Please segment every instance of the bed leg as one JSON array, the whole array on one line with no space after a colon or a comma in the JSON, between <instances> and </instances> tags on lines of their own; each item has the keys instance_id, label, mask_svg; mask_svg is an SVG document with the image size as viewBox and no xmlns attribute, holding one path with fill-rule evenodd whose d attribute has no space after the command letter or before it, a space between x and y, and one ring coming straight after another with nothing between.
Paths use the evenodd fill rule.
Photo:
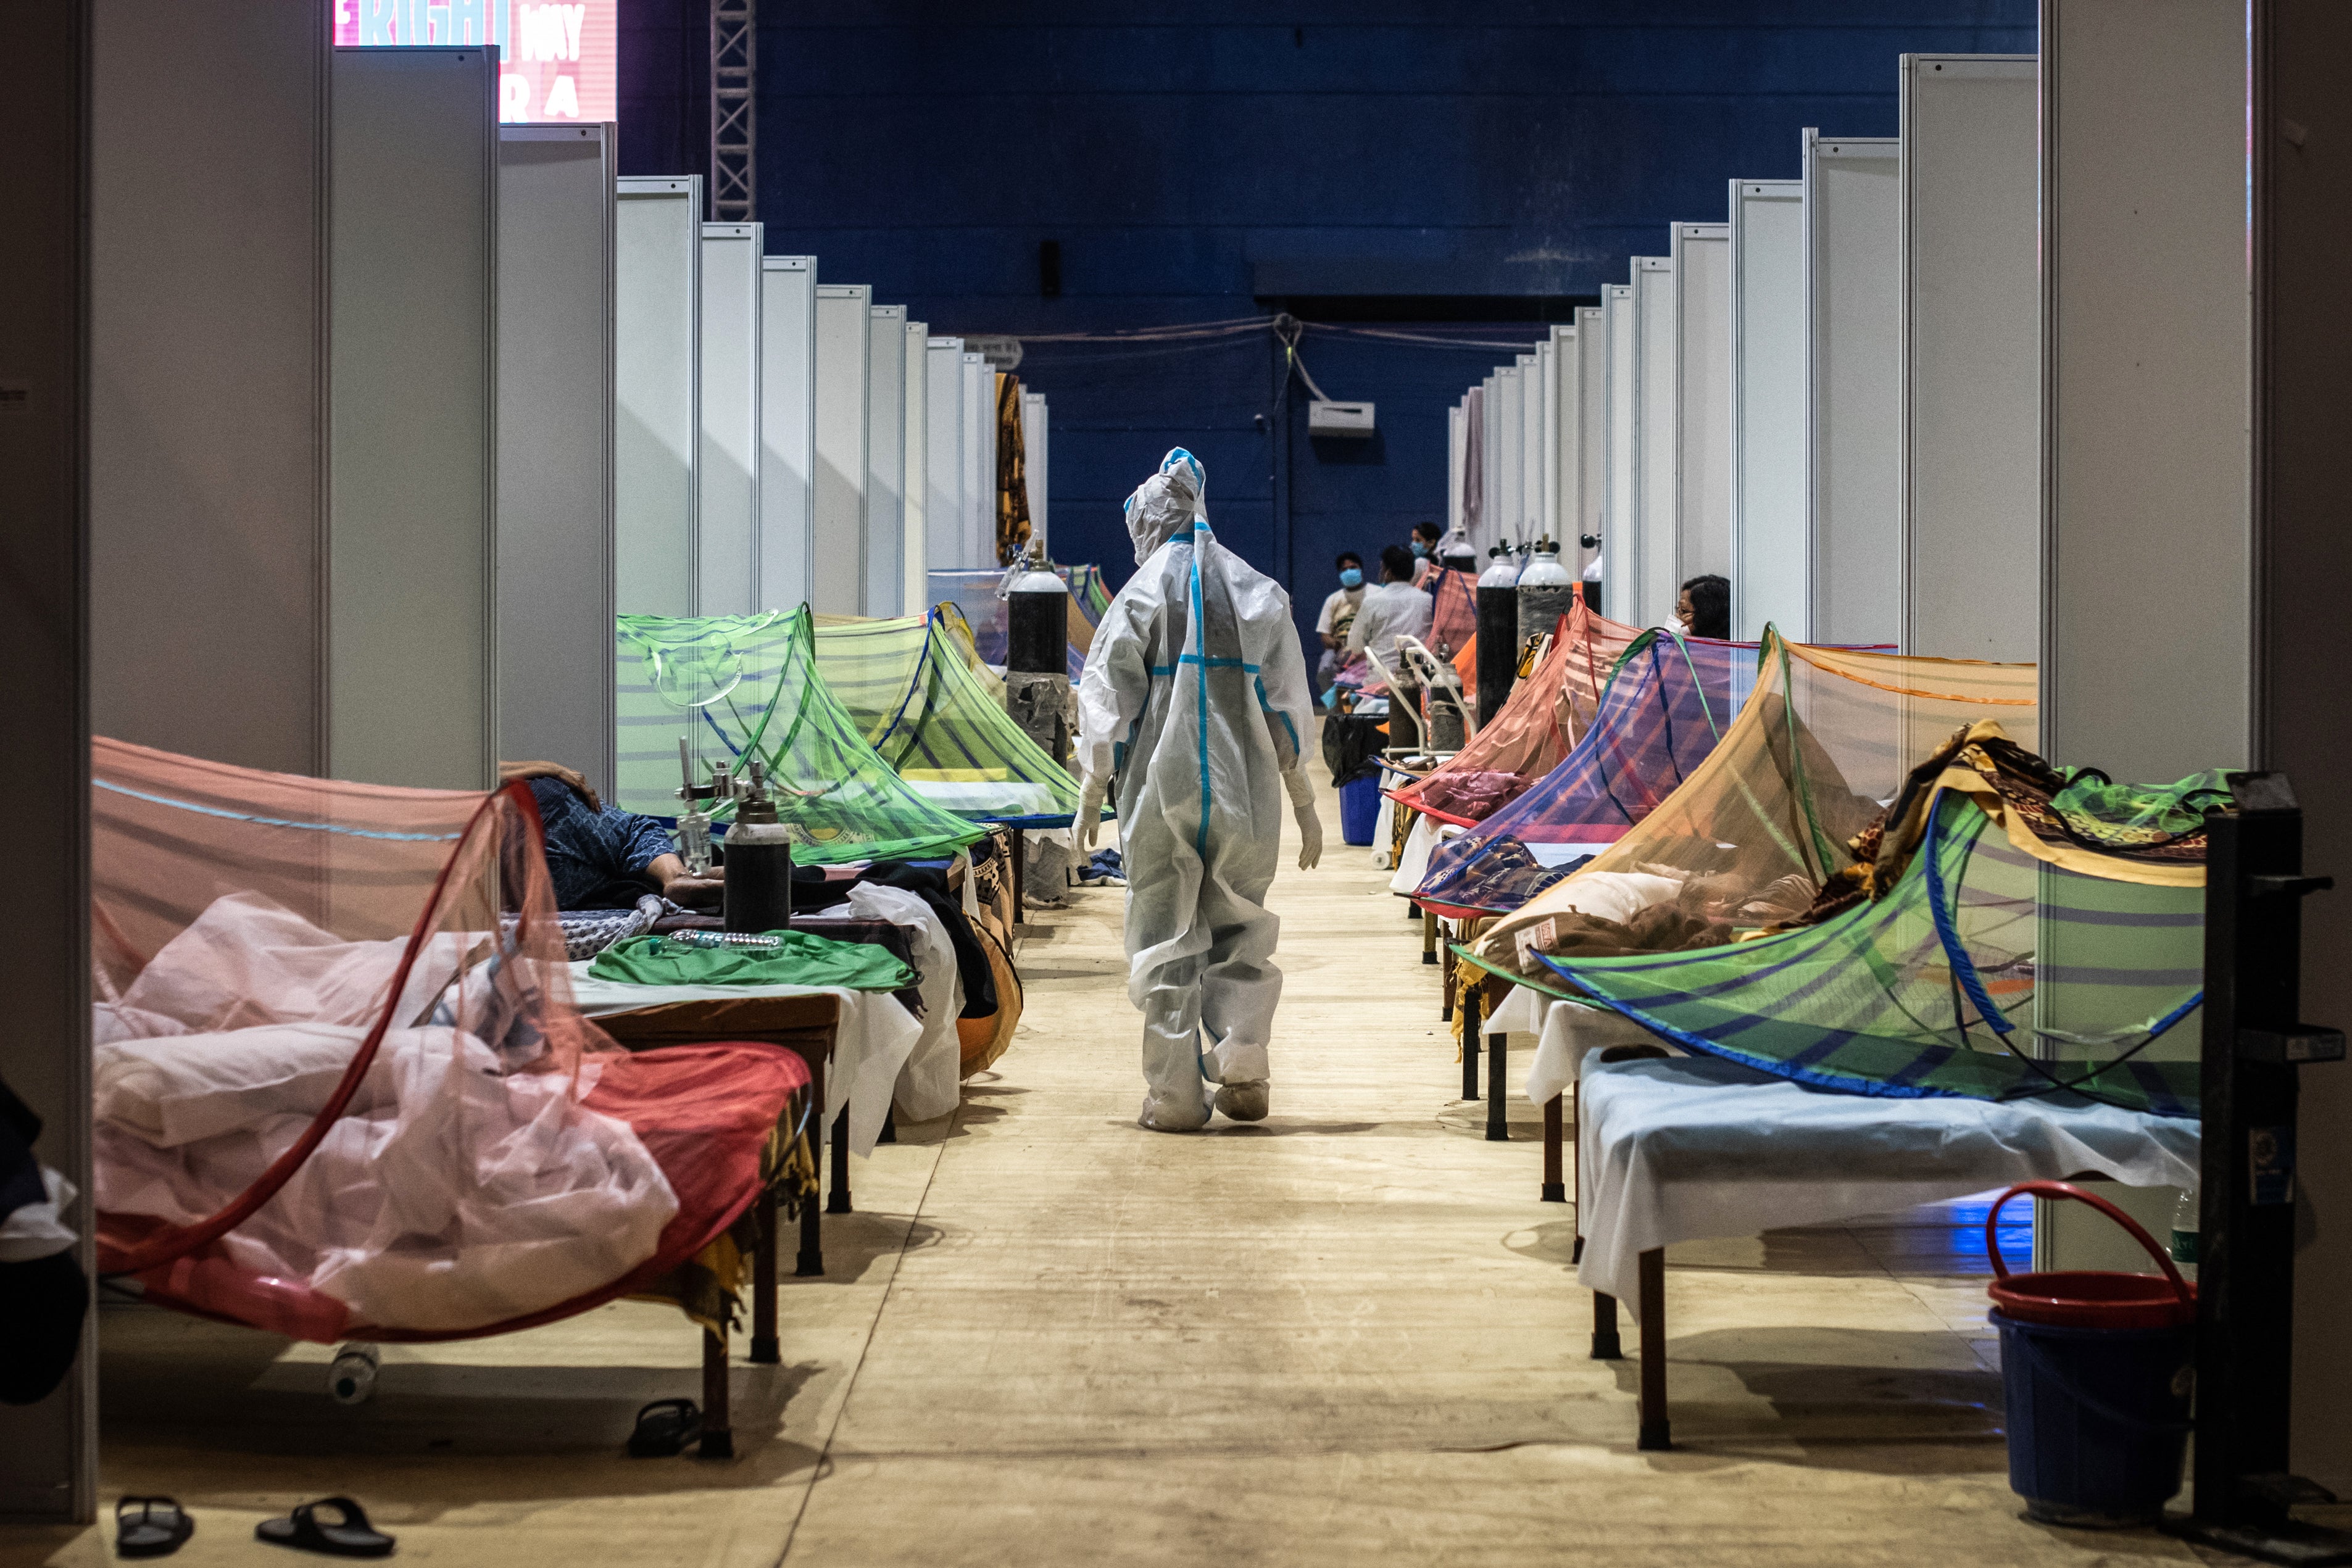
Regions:
<instances>
[{"instance_id":1,"label":"bed leg","mask_svg":"<svg viewBox=\"0 0 2352 1568\"><path fill-rule=\"evenodd\" d=\"M773 1187L763 1189L756 1204L759 1236L753 1257L753 1324L748 1358L754 1364L773 1364L781 1361L777 1320L777 1272L779 1260L778 1205Z\"/></svg>"},{"instance_id":2,"label":"bed leg","mask_svg":"<svg viewBox=\"0 0 2352 1568\"><path fill-rule=\"evenodd\" d=\"M1423 946L1422 963L1426 966L1436 966L1439 962L1436 936L1437 926L1437 918L1433 912L1424 907L1422 911L1423 929Z\"/></svg>"},{"instance_id":3,"label":"bed leg","mask_svg":"<svg viewBox=\"0 0 2352 1568\"><path fill-rule=\"evenodd\" d=\"M1593 1294L1594 1316L1591 1359L1617 1360L1623 1358L1618 1323L1617 1300L1613 1296L1597 1291Z\"/></svg>"},{"instance_id":4,"label":"bed leg","mask_svg":"<svg viewBox=\"0 0 2352 1568\"><path fill-rule=\"evenodd\" d=\"M820 1277L824 1275L819 1193L814 1189L803 1196L800 1207L800 1237L795 1270L795 1277ZM810 1116L815 1145L813 1151L821 1190L826 1143L822 1106L824 1102L824 1063L812 1063L812 1083L809 1091L814 1109Z\"/></svg>"},{"instance_id":5,"label":"bed leg","mask_svg":"<svg viewBox=\"0 0 2352 1568\"><path fill-rule=\"evenodd\" d=\"M697 1457L706 1459L729 1459L734 1458L730 1410L729 1353L725 1336L703 1330L703 1373L702 1430Z\"/></svg>"},{"instance_id":6,"label":"bed leg","mask_svg":"<svg viewBox=\"0 0 2352 1568\"><path fill-rule=\"evenodd\" d=\"M848 1109L845 1104L831 1129L831 1186L826 1205L826 1212L835 1214L853 1213L848 1165Z\"/></svg>"},{"instance_id":7,"label":"bed leg","mask_svg":"<svg viewBox=\"0 0 2352 1568\"><path fill-rule=\"evenodd\" d=\"M1672 1448L1666 1393L1666 1354L1664 1319L1663 1249L1652 1249L1638 1254L1639 1299L1637 1308L1640 1340L1638 1450L1664 1451Z\"/></svg>"},{"instance_id":8,"label":"bed leg","mask_svg":"<svg viewBox=\"0 0 2352 1568\"><path fill-rule=\"evenodd\" d=\"M1488 1141L1508 1141L1507 1105L1507 1033L1491 1032L1486 1035L1487 1068L1487 1120L1485 1137Z\"/></svg>"},{"instance_id":9,"label":"bed leg","mask_svg":"<svg viewBox=\"0 0 2352 1568\"><path fill-rule=\"evenodd\" d=\"M895 1103L886 1111L885 1120L877 1138L877 1144L887 1145L894 1145L898 1142L895 1125Z\"/></svg>"},{"instance_id":10,"label":"bed leg","mask_svg":"<svg viewBox=\"0 0 2352 1568\"><path fill-rule=\"evenodd\" d=\"M1449 944L1441 949L1442 977L1441 1021L1450 1022L1453 1018L1454 988L1457 977L1456 960Z\"/></svg>"},{"instance_id":11,"label":"bed leg","mask_svg":"<svg viewBox=\"0 0 2352 1568\"><path fill-rule=\"evenodd\" d=\"M1479 1098L1478 1066L1480 1030L1480 991L1475 984L1465 988L1460 1003L1460 1018L1463 1071L1463 1101L1474 1103Z\"/></svg>"},{"instance_id":12,"label":"bed leg","mask_svg":"<svg viewBox=\"0 0 2352 1568\"><path fill-rule=\"evenodd\" d=\"M1547 1101L1543 1107L1543 1176L1539 1201L1557 1203L1567 1202L1563 1171L1563 1092Z\"/></svg>"},{"instance_id":13,"label":"bed leg","mask_svg":"<svg viewBox=\"0 0 2352 1568\"><path fill-rule=\"evenodd\" d=\"M1014 828L1010 832L1013 906L1012 924L1016 930L1024 922L1025 860L1025 836L1024 829Z\"/></svg>"}]
</instances>

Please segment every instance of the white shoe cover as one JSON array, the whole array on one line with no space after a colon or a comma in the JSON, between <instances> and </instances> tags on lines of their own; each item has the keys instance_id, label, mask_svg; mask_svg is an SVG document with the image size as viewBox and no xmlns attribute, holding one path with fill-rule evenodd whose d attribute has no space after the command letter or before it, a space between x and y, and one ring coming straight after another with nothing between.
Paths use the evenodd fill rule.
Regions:
<instances>
[{"instance_id":1,"label":"white shoe cover","mask_svg":"<svg viewBox=\"0 0 2352 1568\"><path fill-rule=\"evenodd\" d=\"M1225 1084L1218 1089L1213 1099L1213 1109L1234 1122L1255 1122L1264 1120L1270 1109L1270 1084L1265 1079Z\"/></svg>"},{"instance_id":2,"label":"white shoe cover","mask_svg":"<svg viewBox=\"0 0 2352 1568\"><path fill-rule=\"evenodd\" d=\"M1154 1096L1146 1096L1137 1123L1143 1129L1167 1133L1187 1133L1201 1130L1209 1121L1211 1108L1205 1103L1195 1102L1192 1105L1183 1106L1163 1101Z\"/></svg>"}]
</instances>

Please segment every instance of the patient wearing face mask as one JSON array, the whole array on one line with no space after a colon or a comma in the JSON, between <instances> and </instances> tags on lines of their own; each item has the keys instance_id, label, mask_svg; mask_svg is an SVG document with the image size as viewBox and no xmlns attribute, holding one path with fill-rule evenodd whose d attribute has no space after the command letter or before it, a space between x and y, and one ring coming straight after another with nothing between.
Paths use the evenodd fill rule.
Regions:
<instances>
[{"instance_id":1,"label":"patient wearing face mask","mask_svg":"<svg viewBox=\"0 0 2352 1568\"><path fill-rule=\"evenodd\" d=\"M1341 551L1335 559L1340 588L1328 595L1322 605L1316 629L1323 648L1318 667L1317 690L1327 688L1337 672L1348 634L1366 593L1361 557L1355 551Z\"/></svg>"}]
</instances>

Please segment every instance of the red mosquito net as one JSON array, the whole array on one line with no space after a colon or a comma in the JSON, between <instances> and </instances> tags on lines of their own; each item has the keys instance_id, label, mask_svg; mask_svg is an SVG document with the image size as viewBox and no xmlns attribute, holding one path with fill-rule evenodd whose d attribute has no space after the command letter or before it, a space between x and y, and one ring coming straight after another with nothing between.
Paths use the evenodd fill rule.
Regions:
<instances>
[{"instance_id":1,"label":"red mosquito net","mask_svg":"<svg viewBox=\"0 0 2352 1568\"><path fill-rule=\"evenodd\" d=\"M809 1075L796 1056L767 1045L714 1044L630 1056L575 1011L531 795L520 783L489 794L387 788L247 770L101 739L93 746L92 841L96 1195L100 1264L167 1303L311 1340L454 1338L547 1321L646 1283L713 1240L759 1194L763 1153Z\"/></svg>"},{"instance_id":2,"label":"red mosquito net","mask_svg":"<svg viewBox=\"0 0 2352 1568\"><path fill-rule=\"evenodd\" d=\"M1642 631L1592 614L1580 595L1556 626L1549 646L1529 673L1517 683L1503 708L1458 753L1419 780L1390 792L1397 801L1445 821L1472 825L1510 803L1559 764L1592 722L1615 664Z\"/></svg>"}]
</instances>

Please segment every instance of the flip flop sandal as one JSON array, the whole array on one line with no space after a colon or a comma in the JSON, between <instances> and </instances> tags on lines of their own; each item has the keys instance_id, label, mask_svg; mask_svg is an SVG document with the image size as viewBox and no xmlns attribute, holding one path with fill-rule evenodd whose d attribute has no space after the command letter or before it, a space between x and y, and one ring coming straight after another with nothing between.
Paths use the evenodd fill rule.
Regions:
<instances>
[{"instance_id":1,"label":"flip flop sandal","mask_svg":"<svg viewBox=\"0 0 2352 1568\"><path fill-rule=\"evenodd\" d=\"M171 1497L123 1497L115 1509L118 1555L128 1559L171 1555L192 1536L194 1527L193 1521Z\"/></svg>"},{"instance_id":2,"label":"flip flop sandal","mask_svg":"<svg viewBox=\"0 0 2352 1568\"><path fill-rule=\"evenodd\" d=\"M373 1529L362 1506L350 1498L339 1496L322 1499L296 1507L288 1518L265 1521L256 1525L256 1538L262 1542L324 1554L352 1557L384 1557L394 1552L395 1538ZM325 1523L317 1519L318 1510L331 1510L341 1515L338 1522Z\"/></svg>"},{"instance_id":3,"label":"flip flop sandal","mask_svg":"<svg viewBox=\"0 0 2352 1568\"><path fill-rule=\"evenodd\" d=\"M661 1458L676 1456L701 1437L702 1422L699 1409L690 1398L671 1398L651 1402L639 1410L625 1452L632 1458Z\"/></svg>"}]
</instances>

